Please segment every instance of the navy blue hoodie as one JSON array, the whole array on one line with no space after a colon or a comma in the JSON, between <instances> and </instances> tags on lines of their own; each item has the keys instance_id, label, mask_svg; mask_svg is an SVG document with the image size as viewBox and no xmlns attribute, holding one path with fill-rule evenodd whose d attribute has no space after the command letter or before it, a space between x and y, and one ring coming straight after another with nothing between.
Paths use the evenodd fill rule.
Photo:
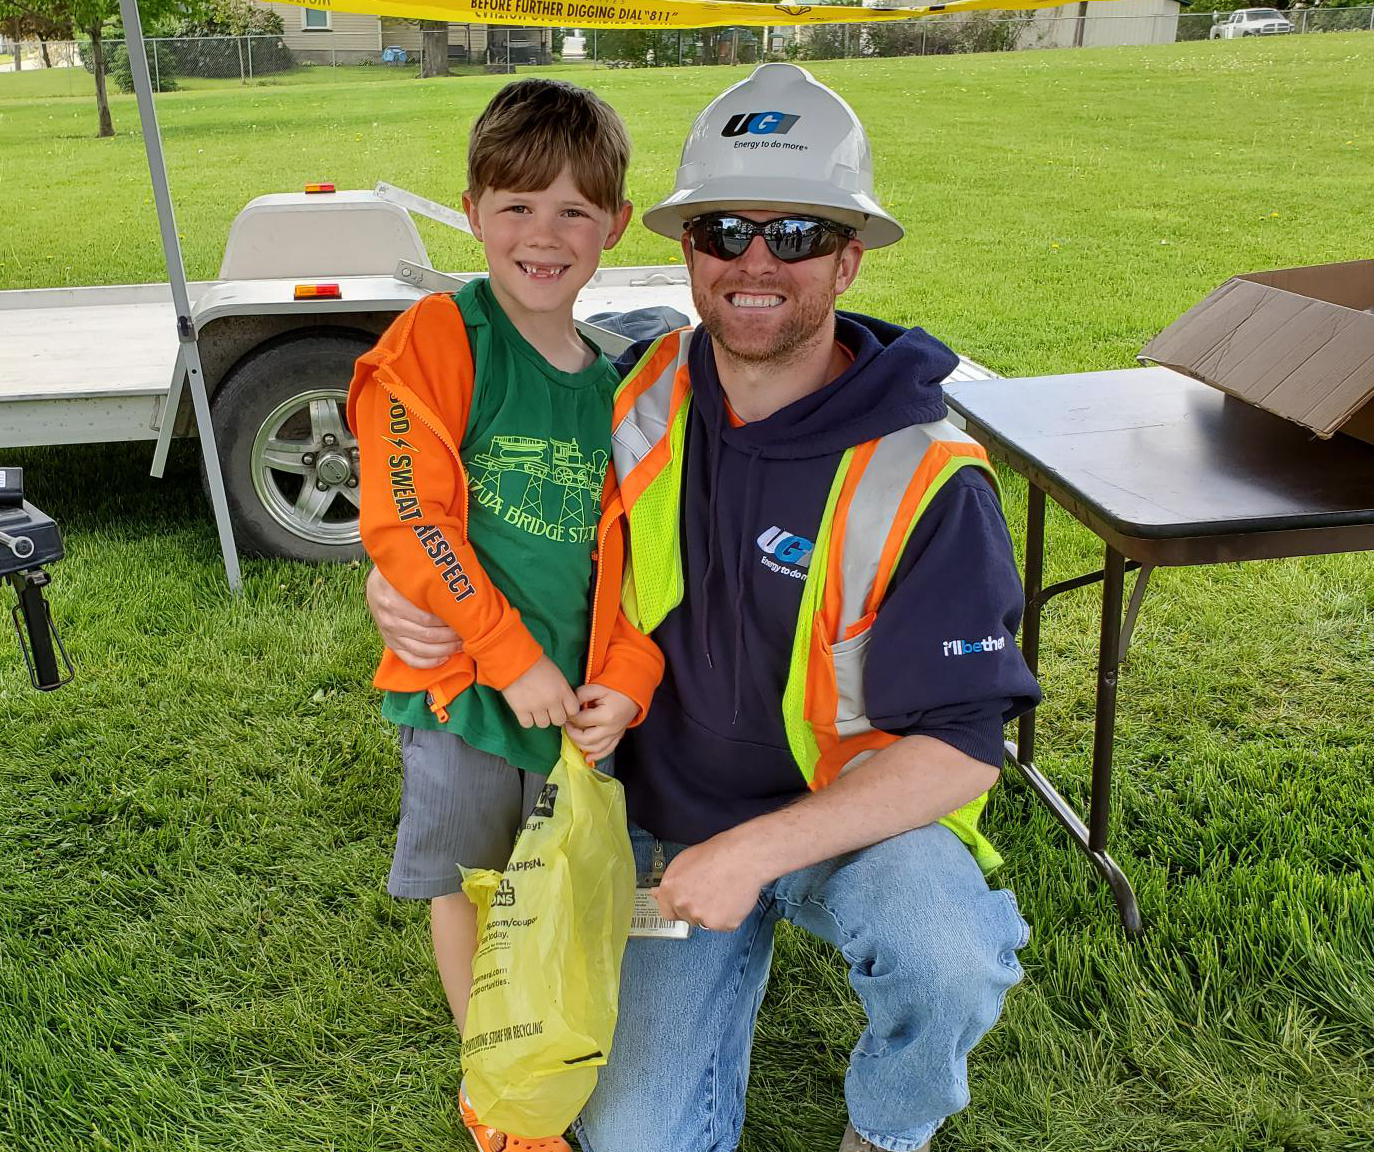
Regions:
<instances>
[{"instance_id":1,"label":"navy blue hoodie","mask_svg":"<svg viewBox=\"0 0 1374 1152\"><path fill-rule=\"evenodd\" d=\"M652 635L666 656L666 673L644 723L628 733L615 758L632 821L665 840L695 843L785 804L807 791L784 734L781 706L807 565L839 459L845 449L906 426L942 419L947 412L940 383L958 362L952 351L920 329L908 330L865 316L840 312L835 336L854 358L842 376L762 420L732 427L708 335L699 327L690 350L693 399L686 441L682 523L686 596ZM1005 521L989 481L978 469L963 468L932 500L913 533L872 630L865 675L865 697L874 726L893 733L930 735L996 767L1002 763L1002 725L1039 701L1039 690L1013 641L1025 603ZM631 365L645 346L637 346L621 363Z\"/></svg>"}]
</instances>

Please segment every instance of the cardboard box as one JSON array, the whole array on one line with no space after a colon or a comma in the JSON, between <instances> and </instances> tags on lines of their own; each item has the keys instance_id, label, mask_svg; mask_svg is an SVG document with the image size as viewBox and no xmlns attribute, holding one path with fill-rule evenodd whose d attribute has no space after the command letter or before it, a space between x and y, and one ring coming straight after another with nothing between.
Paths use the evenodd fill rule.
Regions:
<instances>
[{"instance_id":1,"label":"cardboard box","mask_svg":"<svg viewBox=\"0 0 1374 1152\"><path fill-rule=\"evenodd\" d=\"M1256 406L1304 426L1323 439L1339 431L1374 444L1374 311L1374 259L1250 274L1232 278L1150 341L1138 358L1172 368Z\"/></svg>"}]
</instances>

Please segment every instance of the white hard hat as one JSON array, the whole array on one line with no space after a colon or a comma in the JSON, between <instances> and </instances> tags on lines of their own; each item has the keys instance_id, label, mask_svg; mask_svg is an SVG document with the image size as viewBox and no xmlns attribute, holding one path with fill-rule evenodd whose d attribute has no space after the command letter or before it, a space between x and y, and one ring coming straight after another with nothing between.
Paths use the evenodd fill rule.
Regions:
<instances>
[{"instance_id":1,"label":"white hard hat","mask_svg":"<svg viewBox=\"0 0 1374 1152\"><path fill-rule=\"evenodd\" d=\"M719 96L698 117L684 146L672 194L643 215L645 226L662 235L679 239L685 221L709 212L737 210L800 211L853 226L866 248L884 247L903 238L903 229L874 199L872 155L864 129L849 104L799 66L768 62Z\"/></svg>"}]
</instances>

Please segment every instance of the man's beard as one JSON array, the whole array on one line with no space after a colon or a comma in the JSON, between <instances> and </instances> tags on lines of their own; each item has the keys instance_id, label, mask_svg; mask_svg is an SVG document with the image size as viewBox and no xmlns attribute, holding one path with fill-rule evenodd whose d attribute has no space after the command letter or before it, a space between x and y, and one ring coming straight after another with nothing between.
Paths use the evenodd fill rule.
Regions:
<instances>
[{"instance_id":1,"label":"man's beard","mask_svg":"<svg viewBox=\"0 0 1374 1152\"><path fill-rule=\"evenodd\" d=\"M763 341L752 343L738 338L731 340L725 321L726 310L734 307L722 298L729 292L742 291L748 293L748 289L733 288L715 294L699 291L693 286L694 304L705 328L716 346L738 361L757 364L770 362L783 365L800 358L809 350L808 346L827 325L833 323L834 295L819 291L809 296L789 296L788 301L792 306L792 317ZM748 317L742 312L736 319L736 329L742 322L748 332ZM766 289L757 289L760 295L775 294Z\"/></svg>"}]
</instances>

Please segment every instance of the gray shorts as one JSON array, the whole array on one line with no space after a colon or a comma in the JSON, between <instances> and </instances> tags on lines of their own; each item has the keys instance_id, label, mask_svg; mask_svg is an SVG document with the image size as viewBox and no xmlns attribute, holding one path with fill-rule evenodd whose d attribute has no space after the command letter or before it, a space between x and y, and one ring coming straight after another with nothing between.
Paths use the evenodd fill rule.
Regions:
<instances>
[{"instance_id":1,"label":"gray shorts","mask_svg":"<svg viewBox=\"0 0 1374 1152\"><path fill-rule=\"evenodd\" d=\"M546 782L546 777L514 767L498 757L474 748L451 733L401 726L400 737L404 776L397 844L387 888L394 897L428 899L461 891L460 863L463 867L505 869L516 838Z\"/></svg>"}]
</instances>

